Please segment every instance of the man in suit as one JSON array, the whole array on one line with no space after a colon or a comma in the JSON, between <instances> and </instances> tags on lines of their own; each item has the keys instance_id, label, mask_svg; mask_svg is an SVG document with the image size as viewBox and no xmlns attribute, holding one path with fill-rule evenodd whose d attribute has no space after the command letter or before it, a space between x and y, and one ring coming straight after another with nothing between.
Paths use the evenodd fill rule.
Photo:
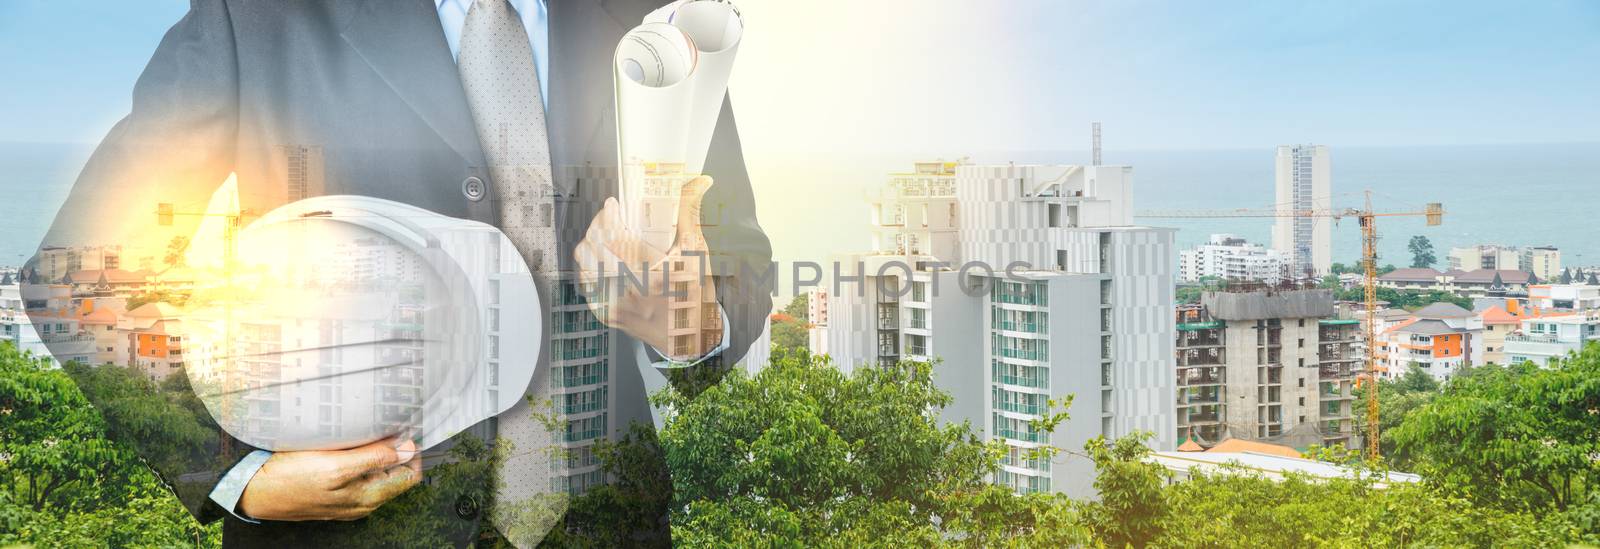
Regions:
<instances>
[{"instance_id":1,"label":"man in suit","mask_svg":"<svg viewBox=\"0 0 1600 549\"><path fill-rule=\"evenodd\" d=\"M193 0L190 12L168 32L136 85L132 113L114 127L88 162L44 241L43 247L132 246L134 241L190 234L201 218L177 214L169 233L152 228L158 203L201 210L222 181L235 173L241 208L257 214L307 196L349 194L387 199L503 228L541 281L546 306L560 298L561 274L577 271L571 251L581 243L631 257L614 243L631 240L615 220L616 151L611 56L620 37L666 0L343 0L331 1ZM223 520L229 545L467 543L476 536L493 480L478 474L430 479L435 460L425 463L408 443L381 441L361 448L322 452L261 452L212 429L206 457L157 471L200 521ZM742 357L759 334L771 305L769 293L729 271L708 273L721 326L707 327L710 337L678 338L670 334L662 296L624 294L608 305L609 346L650 348L632 363L610 363L609 398L629 403L598 423L614 433L632 421L650 422L643 379L660 367L715 376ZM679 247L643 254L661 265L705 253L764 269L770 262L770 245L758 224L730 104L725 100L704 172L715 179L689 185L684 218L700 217L701 227L680 226ZM492 422L473 431L488 439L496 428ZM318 163L323 177L307 177L302 171Z\"/></svg>"}]
</instances>

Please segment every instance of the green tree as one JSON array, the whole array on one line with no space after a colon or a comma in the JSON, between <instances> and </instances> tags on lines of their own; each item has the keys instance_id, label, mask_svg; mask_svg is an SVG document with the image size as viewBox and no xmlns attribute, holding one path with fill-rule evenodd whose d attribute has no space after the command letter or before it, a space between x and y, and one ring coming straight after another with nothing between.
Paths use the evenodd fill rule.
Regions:
<instances>
[{"instance_id":1,"label":"green tree","mask_svg":"<svg viewBox=\"0 0 1600 549\"><path fill-rule=\"evenodd\" d=\"M1412 365L1405 374L1395 380L1380 380L1379 385L1379 411L1380 453L1395 469L1410 470L1415 466L1409 450L1401 451L1396 445L1393 432L1411 412L1428 403L1440 393L1441 387L1437 380L1418 366ZM1364 385L1353 390L1355 425L1367 425L1366 393L1367 389ZM1465 375L1458 371L1457 376Z\"/></svg>"},{"instance_id":2,"label":"green tree","mask_svg":"<svg viewBox=\"0 0 1600 549\"><path fill-rule=\"evenodd\" d=\"M1090 535L1073 504L1063 496L1046 494L1019 495L986 481L998 466L999 446L980 443L966 424L941 425L936 417L951 398L932 384L933 364L908 362L884 367L864 367L847 376L831 365L826 357L777 347L769 365L753 377L738 370L693 397L667 388L652 398L669 413L658 438L648 427L635 426L619 443L602 443L597 451L604 470L620 480L574 499L564 528L545 540L546 546L664 546L665 521L671 516L671 543L692 546L1050 546L1086 545ZM1067 417L1055 412L1036 427L1048 430Z\"/></svg>"},{"instance_id":3,"label":"green tree","mask_svg":"<svg viewBox=\"0 0 1600 549\"><path fill-rule=\"evenodd\" d=\"M879 516L902 511L908 524L931 524L938 499L932 494L978 490L997 459L992 449L978 442L966 424L938 426L935 412L951 402L949 396L932 386L932 364L908 362L886 367L862 367L847 377L822 357L800 350L777 350L767 368L750 378L737 371L692 399L671 391L656 394L656 402L673 412L661 433L661 442L672 477L675 509L685 510L687 517L722 516L751 532L821 540L860 526L850 516ZM871 502L869 514L837 513L837 501ZM681 529L686 536L713 524L693 519Z\"/></svg>"},{"instance_id":4,"label":"green tree","mask_svg":"<svg viewBox=\"0 0 1600 549\"><path fill-rule=\"evenodd\" d=\"M1408 244L1408 250L1412 256L1411 268L1429 268L1437 263L1437 258L1435 254L1434 246L1428 238L1422 235L1415 235L1410 240Z\"/></svg>"},{"instance_id":5,"label":"green tree","mask_svg":"<svg viewBox=\"0 0 1600 549\"><path fill-rule=\"evenodd\" d=\"M190 244L188 236L175 236L169 243L162 262L169 267L174 267L183 264L185 260L185 254Z\"/></svg>"},{"instance_id":6,"label":"green tree","mask_svg":"<svg viewBox=\"0 0 1600 549\"><path fill-rule=\"evenodd\" d=\"M1086 517L1097 538L1114 547L1134 546L1141 547L1148 545L1163 533L1162 520L1169 512L1165 485L1171 478L1164 466L1145 460L1151 450L1144 444L1150 434L1142 433L1110 442L1101 437L1090 440L1084 447L1097 467L1094 485L1100 496L1100 500L1088 506Z\"/></svg>"},{"instance_id":7,"label":"green tree","mask_svg":"<svg viewBox=\"0 0 1600 549\"><path fill-rule=\"evenodd\" d=\"M809 298L807 294L801 294L795 296L787 306L780 312L771 316L771 339L774 346L786 348L801 349L809 348L809 330L811 326L809 319Z\"/></svg>"},{"instance_id":8,"label":"green tree","mask_svg":"<svg viewBox=\"0 0 1600 549\"><path fill-rule=\"evenodd\" d=\"M192 545L213 546L220 542L220 525L200 526L153 474L129 446L110 437L104 420L64 370L52 369L47 361L19 353L8 341L0 344L0 422L0 532L0 545L33 544L44 547L78 547ZM128 408L160 408L160 396L129 399ZM121 410L160 424L166 422L157 414ZM189 451L179 445L176 455Z\"/></svg>"},{"instance_id":9,"label":"green tree","mask_svg":"<svg viewBox=\"0 0 1600 549\"><path fill-rule=\"evenodd\" d=\"M1436 290L1422 291L1381 287L1376 290L1378 300L1388 302L1391 306L1411 310L1415 310L1437 302L1448 302L1469 310L1472 308L1472 299L1448 292ZM1356 288L1336 290L1336 299L1348 301L1361 301L1365 299L1363 288Z\"/></svg>"},{"instance_id":10,"label":"green tree","mask_svg":"<svg viewBox=\"0 0 1600 549\"><path fill-rule=\"evenodd\" d=\"M1515 511L1564 512L1593 502L1600 479L1600 466L1593 457L1600 454L1600 389L1600 347L1593 345L1547 369L1530 363L1506 366L1485 365L1450 380L1443 393L1409 414L1392 435L1397 448L1414 456L1418 471L1431 481L1479 504Z\"/></svg>"},{"instance_id":11,"label":"green tree","mask_svg":"<svg viewBox=\"0 0 1600 549\"><path fill-rule=\"evenodd\" d=\"M1199 279L1196 283L1181 285L1175 290L1175 298L1178 304L1190 304L1199 303L1203 294L1209 291L1216 291L1226 287L1227 281L1215 276L1206 276Z\"/></svg>"}]
</instances>

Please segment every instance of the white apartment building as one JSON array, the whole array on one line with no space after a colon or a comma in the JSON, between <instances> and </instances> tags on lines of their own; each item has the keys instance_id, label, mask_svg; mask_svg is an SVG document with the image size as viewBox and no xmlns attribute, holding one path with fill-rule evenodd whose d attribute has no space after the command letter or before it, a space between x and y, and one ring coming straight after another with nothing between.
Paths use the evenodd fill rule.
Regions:
<instances>
[{"instance_id":1,"label":"white apartment building","mask_svg":"<svg viewBox=\"0 0 1600 549\"><path fill-rule=\"evenodd\" d=\"M1529 272L1541 280L1556 280L1562 273L1560 249L1552 246L1542 246L1523 248L1493 244L1479 244L1479 245L1451 248L1448 254L1448 262L1450 270L1471 271L1482 269L1499 270L1517 270Z\"/></svg>"},{"instance_id":2,"label":"white apartment building","mask_svg":"<svg viewBox=\"0 0 1600 549\"><path fill-rule=\"evenodd\" d=\"M1329 209L1331 202L1331 162L1328 147L1323 145L1285 145L1277 147L1275 169L1276 207L1282 215L1297 211ZM1296 277L1303 277L1309 270L1315 277L1331 272L1331 218L1325 217L1284 215L1276 218L1273 230L1272 247L1289 257Z\"/></svg>"},{"instance_id":3,"label":"white apartment building","mask_svg":"<svg viewBox=\"0 0 1600 549\"><path fill-rule=\"evenodd\" d=\"M1472 246L1451 248L1448 255L1449 269L1465 271L1471 271L1481 269L1502 270L1523 270L1522 262L1522 252L1514 247L1491 244L1483 244Z\"/></svg>"},{"instance_id":4,"label":"white apartment building","mask_svg":"<svg viewBox=\"0 0 1600 549\"><path fill-rule=\"evenodd\" d=\"M1532 273L1541 280L1552 280L1558 277L1563 272L1561 254L1560 250L1552 245L1526 248L1522 254L1522 264L1521 269Z\"/></svg>"},{"instance_id":5,"label":"white apartment building","mask_svg":"<svg viewBox=\"0 0 1600 549\"><path fill-rule=\"evenodd\" d=\"M1591 310L1578 314L1537 318L1522 319L1519 331L1506 336L1504 353L1509 363L1516 364L1529 361L1541 365L1546 365L1579 351L1589 342L1600 339L1600 311Z\"/></svg>"},{"instance_id":6,"label":"white apartment building","mask_svg":"<svg viewBox=\"0 0 1600 549\"><path fill-rule=\"evenodd\" d=\"M1527 305L1537 311L1575 311L1600 309L1600 286L1584 284L1537 284L1529 286Z\"/></svg>"},{"instance_id":7,"label":"white apartment building","mask_svg":"<svg viewBox=\"0 0 1600 549\"><path fill-rule=\"evenodd\" d=\"M1190 250L1184 250L1179 253L1179 281L1193 283L1207 277L1213 277L1225 280L1237 280L1276 283L1282 280L1289 271L1291 263L1288 256L1277 250L1267 248L1259 244L1252 244L1240 237L1230 234L1212 234L1207 243Z\"/></svg>"},{"instance_id":8,"label":"white apartment building","mask_svg":"<svg viewBox=\"0 0 1600 549\"><path fill-rule=\"evenodd\" d=\"M1175 448L1172 303L1173 297L1172 230L1132 226L1130 166L948 165L918 165L919 178L891 177L888 190L874 206L879 251L842 258L839 275L861 277L812 295L826 295L815 334L842 370L909 360L935 360L934 381L955 399L943 412L944 421L967 421L986 440L1002 440L1009 450L994 481L1022 492L1053 491L1078 496L1092 495L1093 465L1083 457L1063 453L1051 462L1028 461L1026 451L1044 444L1075 450L1094 436L1120 437L1140 430L1156 433L1151 443L1157 450ZM1064 398L1073 395L1069 420L1052 433L1036 432L1028 423L1048 412L1047 400Z\"/></svg>"}]
</instances>

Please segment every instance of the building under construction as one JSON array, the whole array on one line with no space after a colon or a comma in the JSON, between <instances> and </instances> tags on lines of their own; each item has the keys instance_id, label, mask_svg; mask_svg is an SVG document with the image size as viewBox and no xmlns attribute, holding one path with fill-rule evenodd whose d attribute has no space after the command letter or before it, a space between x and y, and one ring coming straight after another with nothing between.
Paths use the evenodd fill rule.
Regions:
<instances>
[{"instance_id":1,"label":"building under construction","mask_svg":"<svg viewBox=\"0 0 1600 549\"><path fill-rule=\"evenodd\" d=\"M1360 321L1339 318L1331 290L1257 286L1205 293L1199 303L1178 308L1176 354L1178 439L1209 446L1230 438L1265 441L1302 448L1312 445L1358 447L1351 443L1357 432L1352 413L1356 377L1361 371Z\"/></svg>"}]
</instances>

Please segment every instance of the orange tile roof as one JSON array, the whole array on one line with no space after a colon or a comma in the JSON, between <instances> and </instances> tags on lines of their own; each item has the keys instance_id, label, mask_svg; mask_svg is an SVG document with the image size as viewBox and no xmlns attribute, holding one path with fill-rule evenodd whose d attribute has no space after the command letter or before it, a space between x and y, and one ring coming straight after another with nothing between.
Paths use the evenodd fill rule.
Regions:
<instances>
[{"instance_id":1,"label":"orange tile roof","mask_svg":"<svg viewBox=\"0 0 1600 549\"><path fill-rule=\"evenodd\" d=\"M1509 312L1502 307L1497 305L1483 311L1480 315L1485 324L1515 324L1520 322L1520 317Z\"/></svg>"},{"instance_id":2,"label":"orange tile roof","mask_svg":"<svg viewBox=\"0 0 1600 549\"><path fill-rule=\"evenodd\" d=\"M87 324L116 324L118 314L110 308L102 307L86 314L81 317L81 322Z\"/></svg>"},{"instance_id":3,"label":"orange tile roof","mask_svg":"<svg viewBox=\"0 0 1600 549\"><path fill-rule=\"evenodd\" d=\"M1280 445L1233 438L1224 441L1205 451L1210 452L1228 453L1251 452L1298 458L1303 457L1300 452L1291 447Z\"/></svg>"},{"instance_id":4,"label":"orange tile roof","mask_svg":"<svg viewBox=\"0 0 1600 549\"><path fill-rule=\"evenodd\" d=\"M1552 318L1572 315L1576 312L1568 311L1551 311L1541 312L1536 309L1531 312L1525 312L1520 315L1510 313L1500 306L1495 306L1482 312L1481 317L1486 324L1516 324L1523 320L1533 318Z\"/></svg>"},{"instance_id":5,"label":"orange tile roof","mask_svg":"<svg viewBox=\"0 0 1600 549\"><path fill-rule=\"evenodd\" d=\"M1191 438L1190 438L1177 448L1177 451L1184 452L1202 452L1206 450Z\"/></svg>"}]
</instances>

